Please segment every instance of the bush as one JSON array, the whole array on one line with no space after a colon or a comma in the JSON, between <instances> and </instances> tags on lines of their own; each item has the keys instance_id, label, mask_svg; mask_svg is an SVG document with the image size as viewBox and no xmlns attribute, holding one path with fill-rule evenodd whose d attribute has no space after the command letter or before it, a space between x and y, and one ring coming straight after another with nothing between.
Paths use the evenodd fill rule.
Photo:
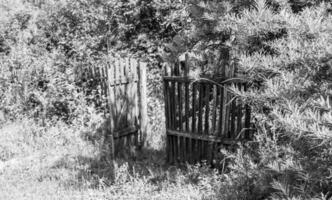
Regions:
<instances>
[{"instance_id":1,"label":"bush","mask_svg":"<svg viewBox=\"0 0 332 200\"><path fill-rule=\"evenodd\" d=\"M6 117L14 120L27 117L41 118L46 126L63 117L67 123L75 123L84 126L92 126L100 121L100 116L92 104L87 103L82 90L83 85L79 72L92 63L101 61L110 48L146 57L154 64L158 63L159 49L165 50L161 53L166 61L171 62L185 52L191 52L191 66L205 66L208 70L203 72L212 75L219 73L224 66L235 66L238 74L242 74L251 85L251 89L244 93L230 87L240 100L250 105L254 116L252 120L257 130L254 141L242 147L234 154L225 152L231 165L228 173L221 176L221 197L227 199L310 199L314 198L327 199L331 197L332 150L332 113L331 104L332 58L331 5L326 1L260 0L211 2L196 0L183 3L156 1L77 1L48 1L40 10L32 6L22 7L21 1L11 1L16 10L9 10L2 6L0 28L0 96L1 110L6 110ZM159 117L163 110L162 105L160 65L150 65L149 76L151 132L160 132L164 120ZM97 96L91 91L91 98L96 100ZM94 91L94 85L89 85L90 89ZM161 45L168 41L172 42L167 45ZM98 120L92 120L94 115Z\"/></svg>"},{"instance_id":2,"label":"bush","mask_svg":"<svg viewBox=\"0 0 332 200\"><path fill-rule=\"evenodd\" d=\"M254 148L250 147L231 156L234 163L231 168L231 173L225 176L225 186L228 190L226 197L232 199L262 199L266 198L283 199L307 199L324 197L328 199L331 195L331 150L332 141L331 76L332 62L331 47L332 33L330 27L332 23L331 5L322 1L258 1L214 2L191 1L187 6L187 12L185 16L191 19L187 25L188 29L178 35L169 46L172 51L170 57L177 57L189 49L191 53L191 61L205 67L208 71L200 71L201 75L208 73L212 75L218 73L222 67L231 65L236 66L237 73L242 75L251 85L251 89L244 93L230 87L238 98L252 107L253 117L257 130ZM165 60L171 60L165 53Z\"/></svg>"}]
</instances>

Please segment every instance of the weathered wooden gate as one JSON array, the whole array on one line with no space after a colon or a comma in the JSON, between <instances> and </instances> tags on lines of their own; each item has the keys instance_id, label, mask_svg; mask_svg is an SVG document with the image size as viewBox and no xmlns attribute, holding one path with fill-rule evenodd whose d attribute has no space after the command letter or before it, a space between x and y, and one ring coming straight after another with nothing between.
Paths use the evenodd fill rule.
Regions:
<instances>
[{"instance_id":1,"label":"weathered wooden gate","mask_svg":"<svg viewBox=\"0 0 332 200\"><path fill-rule=\"evenodd\" d=\"M114 135L111 139L113 143L111 153L117 155L118 150L129 149L132 147L142 143L145 137L147 120L146 85L146 63L140 62L134 58L124 57L114 53L110 53L105 62L99 63L97 62L93 65L88 67L88 73L93 80L97 82L99 94L102 97L106 98L107 105L105 111L109 124L108 134Z\"/></svg>"},{"instance_id":2,"label":"weathered wooden gate","mask_svg":"<svg viewBox=\"0 0 332 200\"><path fill-rule=\"evenodd\" d=\"M186 162L193 163L204 160L211 164L215 157L215 153L220 145L228 145L241 140L249 139L250 135L249 129L250 123L250 108L246 105L244 105L234 97L233 93L229 90L228 86L234 85L241 90L246 90L246 83L235 79L227 79L234 76L234 69L230 68L225 68L221 78L204 79L196 80L188 76L189 70L188 65L175 65L171 66L166 70L164 78L164 85L167 143L167 155L169 163L181 163Z\"/></svg>"}]
</instances>

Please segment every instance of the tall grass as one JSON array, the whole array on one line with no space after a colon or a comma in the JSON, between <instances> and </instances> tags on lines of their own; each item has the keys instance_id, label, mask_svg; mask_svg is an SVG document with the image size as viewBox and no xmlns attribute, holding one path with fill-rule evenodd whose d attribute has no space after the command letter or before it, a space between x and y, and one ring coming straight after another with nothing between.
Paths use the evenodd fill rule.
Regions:
<instances>
[{"instance_id":1,"label":"tall grass","mask_svg":"<svg viewBox=\"0 0 332 200\"><path fill-rule=\"evenodd\" d=\"M187 166L182 169L164 163L164 153L156 151L164 148L164 125L162 99L160 93L160 69L149 69L149 113L150 123L148 139L151 150L136 151L133 155L125 155L123 159L116 159L114 164L105 148L103 130L105 126L105 119L96 105L95 91L88 99L82 91L82 85L77 84L77 70L102 57L98 54L104 53L102 38L105 30L97 24L104 23L109 13L99 13L98 6L103 5L100 1L94 1L92 6L86 1L48 1L41 9L19 0L11 1L0 0L0 176L0 199L322 199L331 199L331 157L331 101L328 97L331 93L331 28L331 14L328 4L315 5L311 0L303 4L296 1L255 1L254 6L246 9L247 1L241 6L229 10L230 3L211 7L206 3L198 4L189 10L195 11L194 22L210 16L213 33L204 26L190 27L199 32L188 36L203 37L202 42L214 34L230 49L235 62L253 84L252 89L245 93L234 90L238 98L252 106L257 133L254 141L236 146L236 151L230 152L224 150L220 151L221 164L228 164L221 173L204 166ZM199 14L207 8L211 15ZM224 34L234 34L225 42ZM204 42L198 44L197 51L201 50ZM220 12L220 10L234 12L238 14ZM118 6L120 14L124 7ZM213 44L205 48L214 48ZM96 29L101 32L96 36Z\"/></svg>"},{"instance_id":2,"label":"tall grass","mask_svg":"<svg viewBox=\"0 0 332 200\"><path fill-rule=\"evenodd\" d=\"M158 153L151 157L151 152L141 152L139 160L135 162L129 158L125 160L117 159L115 163L115 169L112 169L111 160L101 158L102 151L97 140L92 142L84 137L82 127L75 125L67 125L60 122L46 127L37 125L33 120L25 119L9 123L0 128L0 199L7 199L215 199L219 190L219 177L216 172L205 167L193 166L186 170L178 169L174 167L167 167L160 159ZM116 173L112 177L110 173Z\"/></svg>"}]
</instances>

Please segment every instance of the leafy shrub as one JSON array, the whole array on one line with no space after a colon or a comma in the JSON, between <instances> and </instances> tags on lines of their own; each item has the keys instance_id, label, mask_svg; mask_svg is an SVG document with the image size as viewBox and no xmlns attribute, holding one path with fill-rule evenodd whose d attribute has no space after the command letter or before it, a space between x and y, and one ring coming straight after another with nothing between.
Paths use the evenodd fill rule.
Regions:
<instances>
[{"instance_id":1,"label":"leafy shrub","mask_svg":"<svg viewBox=\"0 0 332 200\"><path fill-rule=\"evenodd\" d=\"M242 101L251 105L253 113L253 119L257 128L255 148L249 147L230 157L234 162L231 168L231 173L225 176L226 197L230 199L262 199L266 198L283 199L299 198L304 199L318 198L323 195L328 199L331 195L331 150L331 118L332 114L331 103L331 38L332 33L330 28L332 21L330 3L307 1L258 1L228 2L214 2L192 1L187 4L185 16L189 18L188 29L179 34L169 46L172 51L170 55L165 54L165 60L171 61L167 56L177 57L189 49L191 53L191 62L201 65L208 65L212 62L212 66L205 66L208 71L198 72L212 75L216 74L225 66L236 66L238 74L242 74L251 85L251 90L245 93L231 88Z\"/></svg>"},{"instance_id":2,"label":"leafy shrub","mask_svg":"<svg viewBox=\"0 0 332 200\"><path fill-rule=\"evenodd\" d=\"M260 0L211 2L194 0L183 3L176 1L88 1L84 0L66 1L49 1L40 9L30 6L24 7L19 0L11 2L16 9L1 11L0 32L0 102L12 120L27 117L43 118L46 126L58 120L53 118L64 118L68 122L90 127L96 126L101 120L100 115L91 104L87 103L82 90L85 85L78 81L81 77L76 75L85 67L93 63L101 61L110 48L130 52L153 61L149 69L149 86L151 129L151 138L162 129L163 119L159 117L163 111L162 104L160 67L158 63L159 49L165 49L161 53L166 61L171 62L185 52L191 52L190 62L193 69L205 65L206 70L198 73L198 77L204 73L211 75L217 75L224 66L235 65L238 73L244 75L252 87L249 91L244 93L231 88L238 98L252 107L253 117L252 121L257 129L256 137L252 144L241 148L234 154L225 153L231 163L229 173L221 175L221 199L310 199L314 198L327 199L331 196L332 151L331 132L332 117L331 104L332 59L331 6L328 1ZM98 99L92 83L90 99ZM117 177L125 183L129 177ZM3 157L9 158L11 153L4 153ZM161 44L171 41L167 46Z\"/></svg>"}]
</instances>

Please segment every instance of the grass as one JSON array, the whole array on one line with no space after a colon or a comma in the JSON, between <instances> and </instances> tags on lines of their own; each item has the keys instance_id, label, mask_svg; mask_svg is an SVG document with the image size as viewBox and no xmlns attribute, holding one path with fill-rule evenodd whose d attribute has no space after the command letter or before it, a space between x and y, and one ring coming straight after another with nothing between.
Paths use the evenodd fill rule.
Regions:
<instances>
[{"instance_id":1,"label":"grass","mask_svg":"<svg viewBox=\"0 0 332 200\"><path fill-rule=\"evenodd\" d=\"M101 150L97 140L93 143L85 139L82 135L83 129L74 125L70 126L59 122L54 125L50 125L45 128L41 127L32 120L25 119L0 126L0 199L32 199L36 200L41 199L45 200L54 199L216 199L219 191L219 177L216 172L205 167L195 166L189 166L186 170L167 165L164 161L164 155L163 151L142 150L136 159L115 159L113 169L111 159L100 156Z\"/></svg>"}]
</instances>

